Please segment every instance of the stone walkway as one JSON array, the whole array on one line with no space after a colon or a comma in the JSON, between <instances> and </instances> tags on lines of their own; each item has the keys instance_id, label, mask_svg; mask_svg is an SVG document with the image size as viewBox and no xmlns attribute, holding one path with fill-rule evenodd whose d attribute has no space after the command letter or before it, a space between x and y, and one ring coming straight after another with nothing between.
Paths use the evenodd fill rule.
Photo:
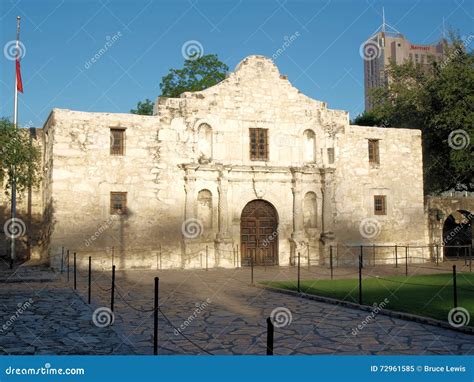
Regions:
<instances>
[{"instance_id":1,"label":"stone walkway","mask_svg":"<svg viewBox=\"0 0 474 382\"><path fill-rule=\"evenodd\" d=\"M111 328L99 328L92 323L92 310L63 281L59 280L58 275L45 269L19 269L15 273L7 272L0 274L2 282L0 289L0 355L54 354L58 355L77 354L133 354L133 350L127 346L123 342Z\"/></svg>"},{"instance_id":2,"label":"stone walkway","mask_svg":"<svg viewBox=\"0 0 474 382\"><path fill-rule=\"evenodd\" d=\"M248 268L235 270L157 271L132 270L117 272L117 292L115 297L114 322L113 327L97 327L92 320L93 310L110 306L110 272L94 272L93 299L91 307L83 301L87 298L87 278L84 271L79 272L77 294L72 289L73 281L72 274L68 287L65 276L42 269L15 275L17 282L3 282L12 278L4 274L0 291L1 323L0 354L152 354L153 312L153 285L155 276L160 276L160 308L167 318L159 314L159 354L266 354L266 318L274 313L276 324L274 354L474 354L473 336L441 328L379 315L356 335L351 332L365 320L370 313L276 293L249 286L250 272ZM295 268L255 268L255 280L294 279Z\"/></svg>"},{"instance_id":3,"label":"stone walkway","mask_svg":"<svg viewBox=\"0 0 474 382\"><path fill-rule=\"evenodd\" d=\"M120 294L115 301L115 329L120 331L127 345L139 354L152 354L153 313L141 312L136 309L148 310L153 308L153 284L155 275L160 277L160 306L174 327L160 315L159 324L159 354L203 354L207 351L213 354L266 354L266 320L274 311L281 320L283 326L275 328L275 354L474 354L474 336L441 328L379 315L355 336L351 332L368 317L370 313L285 295L249 286L249 269L236 270L182 271L117 271L117 287ZM294 268L281 268L255 269L255 280L288 279L294 276ZM97 306L110 304L110 292L103 292L96 287L94 291L94 301ZM105 289L110 284L110 273L95 273L96 283ZM177 332L177 328L197 345L191 343ZM86 297L86 288L80 287L80 293ZM86 280L81 278L79 285L86 286Z\"/></svg>"}]
</instances>

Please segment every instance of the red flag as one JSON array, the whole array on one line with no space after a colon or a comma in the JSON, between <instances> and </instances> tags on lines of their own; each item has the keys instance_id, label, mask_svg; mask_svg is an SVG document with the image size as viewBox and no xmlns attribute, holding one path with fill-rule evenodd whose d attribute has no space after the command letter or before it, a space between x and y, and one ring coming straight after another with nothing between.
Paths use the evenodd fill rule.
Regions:
<instances>
[{"instance_id":1,"label":"red flag","mask_svg":"<svg viewBox=\"0 0 474 382\"><path fill-rule=\"evenodd\" d=\"M16 72L17 86L17 90L22 93L23 93L23 88L21 74L20 66L20 62L18 58L16 60Z\"/></svg>"}]
</instances>

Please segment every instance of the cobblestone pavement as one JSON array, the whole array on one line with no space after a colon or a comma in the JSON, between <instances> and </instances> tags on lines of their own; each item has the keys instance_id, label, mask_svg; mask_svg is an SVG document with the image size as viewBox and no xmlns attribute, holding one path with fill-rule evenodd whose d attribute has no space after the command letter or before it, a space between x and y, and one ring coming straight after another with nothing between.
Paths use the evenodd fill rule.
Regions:
<instances>
[{"instance_id":1,"label":"cobblestone pavement","mask_svg":"<svg viewBox=\"0 0 474 382\"><path fill-rule=\"evenodd\" d=\"M441 328L379 315L356 335L351 331L364 321L370 313L276 293L250 286L250 269L232 270L172 270L162 271L140 270L117 271L114 317L115 321L112 327L98 327L92 323L92 312L96 309L110 306L110 272L93 271L92 306L84 302L87 297L87 275L84 270L79 271L77 278L78 290L74 293L72 273L68 285L65 276L42 269L22 270L13 274L0 273L0 301L1 313L0 354L151 354L153 326L153 285L155 276L160 276L160 309L167 316L159 315L159 354L265 354L266 318L276 311L284 326L275 328L275 354L474 354L473 336ZM295 279L295 268L255 268L255 280ZM315 277L315 273L327 271L316 268L303 271L302 278ZM353 270L338 269L338 274L348 277Z\"/></svg>"},{"instance_id":2,"label":"cobblestone pavement","mask_svg":"<svg viewBox=\"0 0 474 382\"><path fill-rule=\"evenodd\" d=\"M207 352L214 354L266 354L266 319L275 311L292 322L287 325L275 328L275 354L472 354L474 350L474 336L424 324L379 315L355 336L351 332L371 313L308 300L269 291L249 286L249 268L236 270L154 271L133 270L117 272L117 292L115 307L115 329L120 331L126 345L139 354L152 354L153 313L139 311L153 309L153 284L155 275L160 277L160 307L174 326L174 329L160 313L159 324L159 354L203 354ZM111 292L100 290L110 287L110 272L94 272L93 300L96 306L109 305ZM255 268L255 280L294 278L295 268ZM86 296L86 279L82 274L79 282L81 295ZM183 338L176 328L187 338Z\"/></svg>"},{"instance_id":3,"label":"cobblestone pavement","mask_svg":"<svg viewBox=\"0 0 474 382\"><path fill-rule=\"evenodd\" d=\"M92 323L92 310L64 282L58 279L58 275L48 270L36 268L28 271L21 269L13 273L9 272L1 272L0 303L0 354L26 355L31 354L133 354L133 350L124 344L111 328L99 328Z\"/></svg>"}]
</instances>

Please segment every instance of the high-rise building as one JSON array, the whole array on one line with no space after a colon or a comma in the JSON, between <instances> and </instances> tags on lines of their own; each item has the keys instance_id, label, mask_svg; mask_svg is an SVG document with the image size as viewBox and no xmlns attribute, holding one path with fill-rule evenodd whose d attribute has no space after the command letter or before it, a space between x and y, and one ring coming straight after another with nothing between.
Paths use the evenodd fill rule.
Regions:
<instances>
[{"instance_id":1,"label":"high-rise building","mask_svg":"<svg viewBox=\"0 0 474 382\"><path fill-rule=\"evenodd\" d=\"M376 32L362 44L360 53L364 60L364 80L365 110L368 111L373 108L373 103L369 94L371 89L382 87L387 85L389 79L387 75L387 70L391 61L397 64L402 64L408 61L428 67L435 61L441 61L443 58L446 40L442 39L436 44L430 45L422 45L414 44L409 41L399 32L385 22L384 16L382 26L378 28Z\"/></svg>"}]
</instances>

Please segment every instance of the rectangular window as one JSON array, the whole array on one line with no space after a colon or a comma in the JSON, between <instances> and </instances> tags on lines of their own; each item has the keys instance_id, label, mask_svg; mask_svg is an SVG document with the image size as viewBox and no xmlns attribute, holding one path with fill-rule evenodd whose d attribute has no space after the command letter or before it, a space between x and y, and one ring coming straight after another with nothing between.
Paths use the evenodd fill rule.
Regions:
<instances>
[{"instance_id":1,"label":"rectangular window","mask_svg":"<svg viewBox=\"0 0 474 382\"><path fill-rule=\"evenodd\" d=\"M327 150L328 158L328 162L329 164L333 164L335 160L335 155L334 148L328 148Z\"/></svg>"},{"instance_id":2,"label":"rectangular window","mask_svg":"<svg viewBox=\"0 0 474 382\"><path fill-rule=\"evenodd\" d=\"M379 150L379 140L372 139L368 139L368 149L369 163L372 164L377 165L380 163Z\"/></svg>"},{"instance_id":3,"label":"rectangular window","mask_svg":"<svg viewBox=\"0 0 474 382\"><path fill-rule=\"evenodd\" d=\"M386 196L384 195L375 195L374 198L374 214L377 215L386 215Z\"/></svg>"},{"instance_id":4,"label":"rectangular window","mask_svg":"<svg viewBox=\"0 0 474 382\"><path fill-rule=\"evenodd\" d=\"M125 129L119 128L111 128L110 131L110 154L112 155L121 156L125 154Z\"/></svg>"},{"instance_id":5,"label":"rectangular window","mask_svg":"<svg viewBox=\"0 0 474 382\"><path fill-rule=\"evenodd\" d=\"M249 128L250 138L250 159L253 160L268 161L268 130L260 128Z\"/></svg>"},{"instance_id":6,"label":"rectangular window","mask_svg":"<svg viewBox=\"0 0 474 382\"><path fill-rule=\"evenodd\" d=\"M127 193L125 192L111 192L110 195L110 214L117 215L123 215L127 213Z\"/></svg>"}]
</instances>

